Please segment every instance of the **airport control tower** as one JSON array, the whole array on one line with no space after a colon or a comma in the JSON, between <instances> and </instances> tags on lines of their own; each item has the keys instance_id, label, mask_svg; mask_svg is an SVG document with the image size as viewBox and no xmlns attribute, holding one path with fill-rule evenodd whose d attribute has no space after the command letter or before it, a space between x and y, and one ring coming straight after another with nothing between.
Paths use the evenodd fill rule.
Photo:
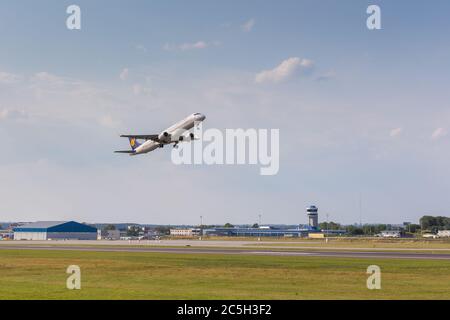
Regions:
<instances>
[{"instance_id":1,"label":"airport control tower","mask_svg":"<svg viewBox=\"0 0 450 320\"><path fill-rule=\"evenodd\" d=\"M317 230L319 228L318 221L318 209L316 206L312 205L306 208L310 227Z\"/></svg>"}]
</instances>

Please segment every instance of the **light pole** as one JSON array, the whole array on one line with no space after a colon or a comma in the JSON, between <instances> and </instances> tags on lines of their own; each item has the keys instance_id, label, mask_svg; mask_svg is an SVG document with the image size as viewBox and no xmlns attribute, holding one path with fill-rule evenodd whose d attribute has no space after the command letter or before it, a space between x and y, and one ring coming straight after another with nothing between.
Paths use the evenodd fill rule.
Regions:
<instances>
[{"instance_id":1,"label":"light pole","mask_svg":"<svg viewBox=\"0 0 450 320\"><path fill-rule=\"evenodd\" d=\"M261 228L261 217L262 215L260 214L258 215L259 219L258 224L258 228ZM258 241L262 240L261 239L261 234L260 232L259 234ZM259 231L261 232L261 230Z\"/></svg>"},{"instance_id":2,"label":"light pole","mask_svg":"<svg viewBox=\"0 0 450 320\"><path fill-rule=\"evenodd\" d=\"M326 236L328 237L329 223L329 215L327 212L326 217L326 230L327 228L326 232Z\"/></svg>"},{"instance_id":3,"label":"light pole","mask_svg":"<svg viewBox=\"0 0 450 320\"><path fill-rule=\"evenodd\" d=\"M199 227L200 231L200 235L199 240L202 240L203 228L202 230L203 224L203 217L201 214L200 219L200 225Z\"/></svg>"}]
</instances>

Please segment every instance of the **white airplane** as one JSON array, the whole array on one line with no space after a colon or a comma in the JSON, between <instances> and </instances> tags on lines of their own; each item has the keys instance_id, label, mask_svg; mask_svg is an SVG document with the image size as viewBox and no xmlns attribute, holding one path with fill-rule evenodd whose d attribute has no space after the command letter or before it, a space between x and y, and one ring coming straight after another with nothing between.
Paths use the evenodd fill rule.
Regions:
<instances>
[{"instance_id":1,"label":"white airplane","mask_svg":"<svg viewBox=\"0 0 450 320\"><path fill-rule=\"evenodd\" d=\"M176 148L180 142L187 142L198 139L192 132L189 132L193 127L206 119L205 115L198 113L194 113L163 131L162 133L149 135L121 135L120 137L128 138L132 150L118 151L114 151L117 153L125 153L131 155L130 156L148 153L167 144L173 144ZM138 142L138 140L146 140L143 142Z\"/></svg>"}]
</instances>

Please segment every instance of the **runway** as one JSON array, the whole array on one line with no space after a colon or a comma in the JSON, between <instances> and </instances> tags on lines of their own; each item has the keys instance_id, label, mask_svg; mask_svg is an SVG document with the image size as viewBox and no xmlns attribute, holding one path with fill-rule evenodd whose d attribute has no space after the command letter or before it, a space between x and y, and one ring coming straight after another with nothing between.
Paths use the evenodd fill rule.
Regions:
<instances>
[{"instance_id":1,"label":"runway","mask_svg":"<svg viewBox=\"0 0 450 320\"><path fill-rule=\"evenodd\" d=\"M250 248L251 249L229 248L216 248L210 247L206 248L194 247L165 247L143 246L136 247L114 246L103 246L57 245L29 244L9 244L7 245L0 245L0 250L39 250L62 251L76 251L99 252L126 252L149 253L195 254L216 254L239 255L287 256L311 257L348 258L373 259L405 259L438 260L450 260L450 254L434 253L387 252L353 251L334 250L330 249L318 251L304 249L300 250L260 249Z\"/></svg>"}]
</instances>

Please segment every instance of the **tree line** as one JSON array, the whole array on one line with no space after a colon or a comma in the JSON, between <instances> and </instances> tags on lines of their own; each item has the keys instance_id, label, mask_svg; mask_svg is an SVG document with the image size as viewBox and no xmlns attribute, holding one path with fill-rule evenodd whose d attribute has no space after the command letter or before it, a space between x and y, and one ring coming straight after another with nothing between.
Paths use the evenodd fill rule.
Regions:
<instances>
[{"instance_id":1,"label":"tree line","mask_svg":"<svg viewBox=\"0 0 450 320\"><path fill-rule=\"evenodd\" d=\"M439 230L450 230L450 217L438 216L423 216L420 220L420 226L425 230L433 232L437 232Z\"/></svg>"},{"instance_id":2,"label":"tree line","mask_svg":"<svg viewBox=\"0 0 450 320\"><path fill-rule=\"evenodd\" d=\"M323 230L344 230L351 235L375 235L387 230L394 230L398 229L398 226L394 226L390 224L375 224L353 225L344 225L334 222L323 222L318 226ZM400 228L407 233L415 233L430 232L435 233L440 230L450 230L450 217L438 216L430 216L426 215L419 219L419 224L405 224Z\"/></svg>"}]
</instances>

